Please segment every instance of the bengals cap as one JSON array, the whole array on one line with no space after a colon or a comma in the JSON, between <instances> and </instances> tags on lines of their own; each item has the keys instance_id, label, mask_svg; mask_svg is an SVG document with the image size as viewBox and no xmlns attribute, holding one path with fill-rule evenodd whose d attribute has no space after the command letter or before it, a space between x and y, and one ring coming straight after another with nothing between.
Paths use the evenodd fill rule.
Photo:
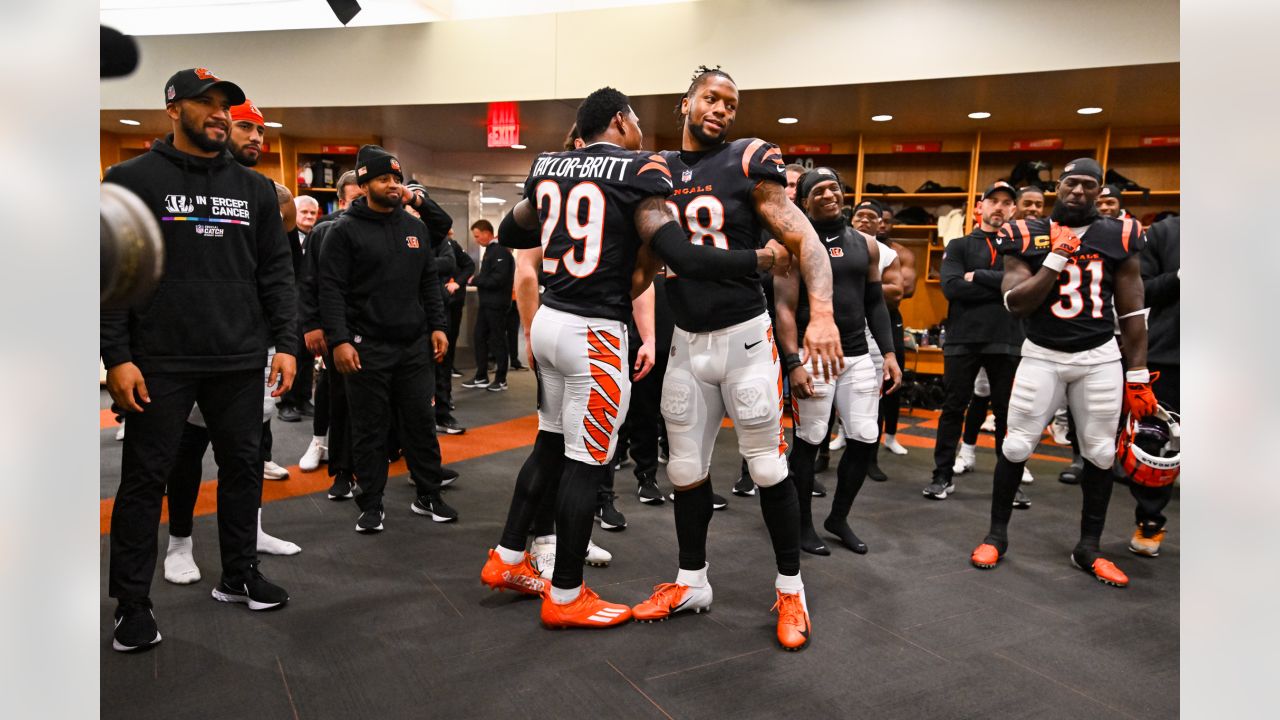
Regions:
<instances>
[{"instance_id":1,"label":"bengals cap","mask_svg":"<svg viewBox=\"0 0 1280 720\"><path fill-rule=\"evenodd\" d=\"M245 94L238 86L231 82L222 80L207 69L198 67L178 71L167 81L165 91L165 104L199 96L211 87L220 86L226 93L231 106L242 105L246 100Z\"/></svg>"}]
</instances>

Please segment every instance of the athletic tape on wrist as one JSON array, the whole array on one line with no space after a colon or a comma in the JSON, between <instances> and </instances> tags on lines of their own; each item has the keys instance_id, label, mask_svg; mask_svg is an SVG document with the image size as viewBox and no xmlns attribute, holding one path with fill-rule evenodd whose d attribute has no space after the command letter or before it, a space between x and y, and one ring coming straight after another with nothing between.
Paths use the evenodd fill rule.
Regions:
<instances>
[{"instance_id":1,"label":"athletic tape on wrist","mask_svg":"<svg viewBox=\"0 0 1280 720\"><path fill-rule=\"evenodd\" d=\"M1150 374L1148 368L1137 368L1126 371L1125 376L1126 382L1131 383L1135 383L1146 384L1150 383Z\"/></svg>"},{"instance_id":2,"label":"athletic tape on wrist","mask_svg":"<svg viewBox=\"0 0 1280 720\"><path fill-rule=\"evenodd\" d=\"M1013 312L1009 305L1009 299L1008 301L1009 296L1014 290L1008 290L1003 295L1003 302L1005 307L1007 311Z\"/></svg>"},{"instance_id":3,"label":"athletic tape on wrist","mask_svg":"<svg viewBox=\"0 0 1280 720\"><path fill-rule=\"evenodd\" d=\"M1050 253L1043 262L1042 266L1050 269L1056 272L1060 273L1067 263L1068 257L1057 253Z\"/></svg>"}]
</instances>

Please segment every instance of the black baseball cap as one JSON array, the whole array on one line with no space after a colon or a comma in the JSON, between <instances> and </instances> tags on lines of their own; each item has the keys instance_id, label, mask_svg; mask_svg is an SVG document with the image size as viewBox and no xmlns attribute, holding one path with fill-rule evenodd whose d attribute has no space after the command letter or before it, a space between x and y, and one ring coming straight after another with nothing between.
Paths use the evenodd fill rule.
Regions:
<instances>
[{"instance_id":1,"label":"black baseball cap","mask_svg":"<svg viewBox=\"0 0 1280 720\"><path fill-rule=\"evenodd\" d=\"M241 105L246 101L246 96L239 86L231 82L222 80L206 68L198 67L178 71L167 81L165 91L165 100L166 104L180 100L197 97L210 88L219 85L227 95L231 106Z\"/></svg>"},{"instance_id":2,"label":"black baseball cap","mask_svg":"<svg viewBox=\"0 0 1280 720\"><path fill-rule=\"evenodd\" d=\"M1018 192L1015 188L1005 181L999 180L990 185L982 194L980 199L985 200L994 193L999 192L1006 192L1016 201L1018 197Z\"/></svg>"}]
</instances>

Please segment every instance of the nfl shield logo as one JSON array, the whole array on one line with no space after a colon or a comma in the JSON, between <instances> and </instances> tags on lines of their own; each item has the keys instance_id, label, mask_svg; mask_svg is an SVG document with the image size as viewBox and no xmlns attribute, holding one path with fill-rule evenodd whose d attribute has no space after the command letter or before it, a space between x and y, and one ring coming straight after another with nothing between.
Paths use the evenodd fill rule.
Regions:
<instances>
[{"instance_id":1,"label":"nfl shield logo","mask_svg":"<svg viewBox=\"0 0 1280 720\"><path fill-rule=\"evenodd\" d=\"M682 172L681 178L682 182L686 183L691 181L692 175L692 170L687 169Z\"/></svg>"}]
</instances>

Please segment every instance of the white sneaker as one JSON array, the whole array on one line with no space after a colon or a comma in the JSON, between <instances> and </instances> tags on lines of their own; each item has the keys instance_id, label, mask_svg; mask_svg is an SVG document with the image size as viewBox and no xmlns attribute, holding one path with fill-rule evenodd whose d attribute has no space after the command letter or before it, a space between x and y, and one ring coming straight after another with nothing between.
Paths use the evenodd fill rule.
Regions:
<instances>
[{"instance_id":1,"label":"white sneaker","mask_svg":"<svg viewBox=\"0 0 1280 720\"><path fill-rule=\"evenodd\" d=\"M305 472L310 472L316 470L319 466L320 462L327 459L327 448L324 443L325 437L313 437L307 449L302 457L299 461L299 468Z\"/></svg>"},{"instance_id":2,"label":"white sneaker","mask_svg":"<svg viewBox=\"0 0 1280 720\"><path fill-rule=\"evenodd\" d=\"M164 579L170 583L182 585L195 583L201 581L201 573L193 558L193 546L191 537L181 538L170 536L164 564Z\"/></svg>"},{"instance_id":3,"label":"white sneaker","mask_svg":"<svg viewBox=\"0 0 1280 720\"><path fill-rule=\"evenodd\" d=\"M1021 483L1026 484L1030 484L1034 482L1034 477L1030 472L1028 468L1024 467L1022 476Z\"/></svg>"},{"instance_id":4,"label":"white sneaker","mask_svg":"<svg viewBox=\"0 0 1280 720\"><path fill-rule=\"evenodd\" d=\"M1070 444L1068 437L1069 427L1066 421L1060 421L1056 419L1049 425L1049 431L1052 438L1056 444L1065 446Z\"/></svg>"},{"instance_id":5,"label":"white sneaker","mask_svg":"<svg viewBox=\"0 0 1280 720\"><path fill-rule=\"evenodd\" d=\"M115 435L115 441L123 441L125 437L125 425L122 420Z\"/></svg>"},{"instance_id":6,"label":"white sneaker","mask_svg":"<svg viewBox=\"0 0 1280 720\"><path fill-rule=\"evenodd\" d=\"M834 428L834 432L829 443L829 450L840 450L846 446L846 438L843 430L843 426L841 422L837 420Z\"/></svg>"},{"instance_id":7,"label":"white sneaker","mask_svg":"<svg viewBox=\"0 0 1280 720\"><path fill-rule=\"evenodd\" d=\"M596 567L607 567L610 563L613 555L591 541L589 542L585 559L585 564Z\"/></svg>"},{"instance_id":8,"label":"white sneaker","mask_svg":"<svg viewBox=\"0 0 1280 720\"><path fill-rule=\"evenodd\" d=\"M884 437L883 444L885 448L895 455L906 455L909 451L897 441L895 435L886 434Z\"/></svg>"},{"instance_id":9,"label":"white sneaker","mask_svg":"<svg viewBox=\"0 0 1280 720\"><path fill-rule=\"evenodd\" d=\"M995 433L996 429L995 419L993 414L988 414L980 427L981 432Z\"/></svg>"},{"instance_id":10,"label":"white sneaker","mask_svg":"<svg viewBox=\"0 0 1280 720\"><path fill-rule=\"evenodd\" d=\"M973 448L969 446L962 446L959 451L953 466L953 474L960 475L974 470L976 463L976 454Z\"/></svg>"},{"instance_id":11,"label":"white sneaker","mask_svg":"<svg viewBox=\"0 0 1280 720\"><path fill-rule=\"evenodd\" d=\"M271 461L266 461L264 464L263 475L264 479L271 480L284 480L289 477L289 473L287 469Z\"/></svg>"}]
</instances>

